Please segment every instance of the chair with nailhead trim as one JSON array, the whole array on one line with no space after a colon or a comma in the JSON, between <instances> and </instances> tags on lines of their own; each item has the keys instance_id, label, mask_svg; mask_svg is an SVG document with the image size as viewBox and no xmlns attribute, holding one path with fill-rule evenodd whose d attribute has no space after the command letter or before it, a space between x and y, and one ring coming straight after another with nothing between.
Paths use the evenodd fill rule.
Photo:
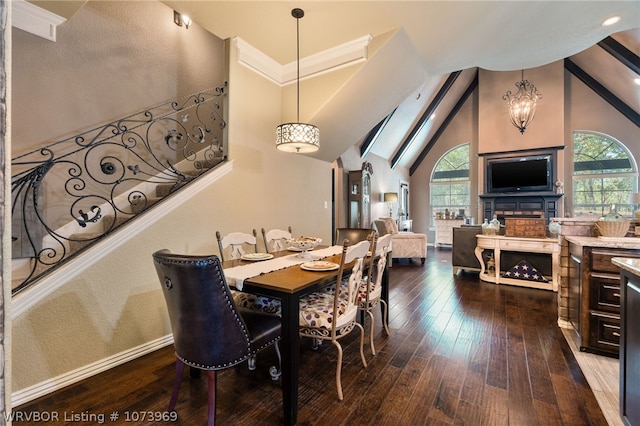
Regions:
<instances>
[{"instance_id":1,"label":"chair with nailhead trim","mask_svg":"<svg viewBox=\"0 0 640 426\"><path fill-rule=\"evenodd\" d=\"M152 254L154 263L166 303L173 335L176 358L176 376L168 410L173 411L176 404L185 365L208 372L208 425L215 425L215 405L216 371L234 366L247 360L261 350L273 344L280 361L280 355L277 344L281 334L281 323L280 318L253 310L237 308L223 274L220 259L216 256L198 256L174 254L167 250L160 250ZM273 380L277 380L280 374L280 368L271 367L270 372Z\"/></svg>"}]
</instances>

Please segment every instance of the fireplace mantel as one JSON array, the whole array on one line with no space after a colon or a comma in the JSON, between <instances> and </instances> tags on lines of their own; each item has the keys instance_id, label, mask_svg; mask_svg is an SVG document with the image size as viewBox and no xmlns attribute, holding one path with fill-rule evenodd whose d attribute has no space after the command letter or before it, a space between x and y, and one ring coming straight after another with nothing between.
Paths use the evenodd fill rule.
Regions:
<instances>
[{"instance_id":1,"label":"fireplace mantel","mask_svg":"<svg viewBox=\"0 0 640 426\"><path fill-rule=\"evenodd\" d=\"M501 193L499 194L486 194L478 196L482 200L483 212L483 218L490 220L496 216L500 219L503 217L530 217L534 216L546 218L547 223L552 217L557 217L559 200L564 194L548 193L533 193L519 194Z\"/></svg>"}]
</instances>

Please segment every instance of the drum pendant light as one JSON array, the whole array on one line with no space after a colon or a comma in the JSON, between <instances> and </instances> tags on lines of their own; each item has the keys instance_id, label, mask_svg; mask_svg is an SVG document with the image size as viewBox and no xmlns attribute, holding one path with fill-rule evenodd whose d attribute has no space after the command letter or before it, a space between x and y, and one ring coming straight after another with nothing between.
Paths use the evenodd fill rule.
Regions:
<instances>
[{"instance_id":1,"label":"drum pendant light","mask_svg":"<svg viewBox=\"0 0 640 426\"><path fill-rule=\"evenodd\" d=\"M296 18L297 30L297 122L280 124L276 129L276 146L278 150L297 153L310 153L319 150L319 130L315 125L299 122L300 98L300 52L299 29L299 21L304 15L304 10L296 8L291 11L292 16Z\"/></svg>"}]
</instances>

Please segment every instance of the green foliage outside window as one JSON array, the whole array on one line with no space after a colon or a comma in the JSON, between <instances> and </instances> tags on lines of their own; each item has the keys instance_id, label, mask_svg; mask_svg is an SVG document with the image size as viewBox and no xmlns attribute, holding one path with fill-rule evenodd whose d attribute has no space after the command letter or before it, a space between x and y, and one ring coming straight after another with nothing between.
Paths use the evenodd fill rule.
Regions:
<instances>
[{"instance_id":1,"label":"green foliage outside window","mask_svg":"<svg viewBox=\"0 0 640 426\"><path fill-rule=\"evenodd\" d=\"M432 219L438 211L444 213L447 208L451 212L457 213L460 209L464 209L466 214L470 214L469 205L470 182L469 171L469 144L463 144L449 151L439 159L435 166L431 182L431 197Z\"/></svg>"},{"instance_id":2,"label":"green foliage outside window","mask_svg":"<svg viewBox=\"0 0 640 426\"><path fill-rule=\"evenodd\" d=\"M574 132L574 139L573 216L590 215L603 215L609 212L611 205L615 204L618 213L631 217L636 206L629 204L629 195L637 190L637 172L627 149L619 142L605 135L585 132Z\"/></svg>"}]
</instances>

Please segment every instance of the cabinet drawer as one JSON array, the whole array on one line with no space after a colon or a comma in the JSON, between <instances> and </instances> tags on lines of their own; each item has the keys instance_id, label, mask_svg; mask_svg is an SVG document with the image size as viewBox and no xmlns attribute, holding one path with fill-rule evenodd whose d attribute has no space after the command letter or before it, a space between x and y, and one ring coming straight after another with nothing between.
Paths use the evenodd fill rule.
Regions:
<instances>
[{"instance_id":1,"label":"cabinet drawer","mask_svg":"<svg viewBox=\"0 0 640 426\"><path fill-rule=\"evenodd\" d=\"M598 310L620 314L620 280L615 276L608 275L592 274L590 280L590 309Z\"/></svg>"},{"instance_id":2,"label":"cabinet drawer","mask_svg":"<svg viewBox=\"0 0 640 426\"><path fill-rule=\"evenodd\" d=\"M636 258L640 257L640 250L631 250L617 249L611 250L595 248L592 251L592 262L591 269L594 271L608 272L616 274L620 274L620 268L612 263L611 260L614 257L632 257Z\"/></svg>"},{"instance_id":3,"label":"cabinet drawer","mask_svg":"<svg viewBox=\"0 0 640 426\"><path fill-rule=\"evenodd\" d=\"M619 316L596 312L590 312L589 319L590 332L589 339L589 344L591 347L611 352L618 353L620 341L620 321Z\"/></svg>"},{"instance_id":4,"label":"cabinet drawer","mask_svg":"<svg viewBox=\"0 0 640 426\"><path fill-rule=\"evenodd\" d=\"M530 241L526 241L522 237L516 241L502 240L500 243L500 248L503 250L508 251L513 248L516 251L527 251L537 253L550 253L554 251L554 247L557 243L554 241L545 242L541 242L539 239Z\"/></svg>"}]
</instances>

